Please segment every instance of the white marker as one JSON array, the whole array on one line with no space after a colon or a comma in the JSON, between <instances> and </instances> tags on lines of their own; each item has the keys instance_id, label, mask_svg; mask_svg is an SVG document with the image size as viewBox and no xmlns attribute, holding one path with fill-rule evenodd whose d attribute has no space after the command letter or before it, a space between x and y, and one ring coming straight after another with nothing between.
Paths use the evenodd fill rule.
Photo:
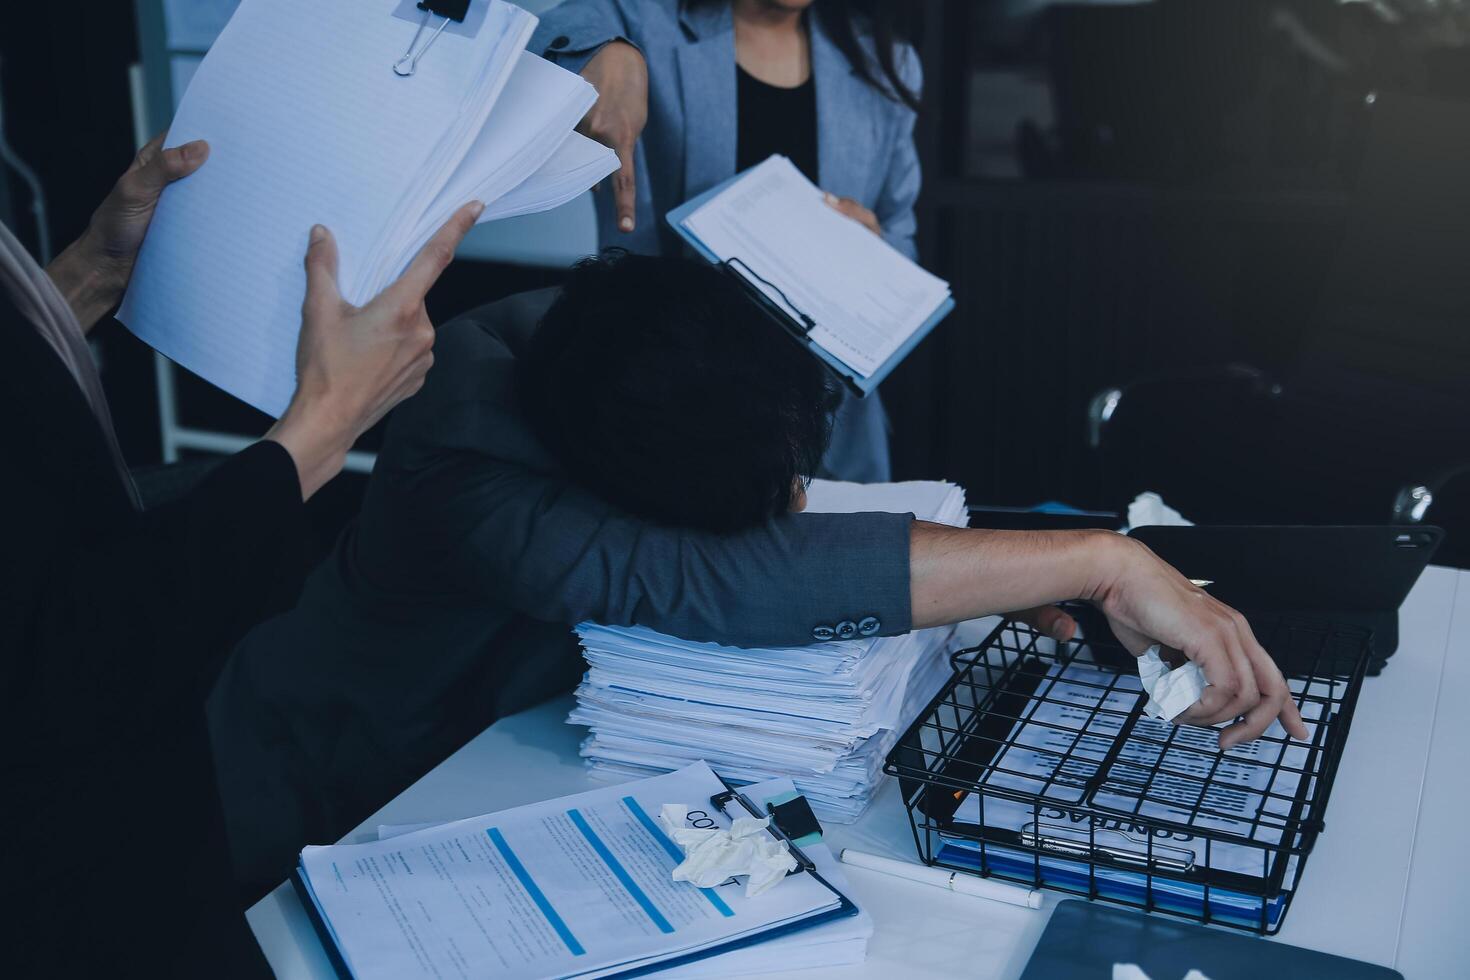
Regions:
<instances>
[{"instance_id":1,"label":"white marker","mask_svg":"<svg viewBox=\"0 0 1470 980\"><path fill-rule=\"evenodd\" d=\"M958 893L1038 910L1042 904L1042 892L1000 883L968 873L952 871L874 855L845 848L838 855L842 863L946 889Z\"/></svg>"}]
</instances>

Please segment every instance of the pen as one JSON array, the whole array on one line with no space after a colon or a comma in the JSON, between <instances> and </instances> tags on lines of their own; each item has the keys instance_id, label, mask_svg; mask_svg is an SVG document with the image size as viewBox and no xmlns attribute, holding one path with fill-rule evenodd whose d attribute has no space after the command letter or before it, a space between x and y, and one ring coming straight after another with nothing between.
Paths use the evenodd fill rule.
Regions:
<instances>
[{"instance_id":1,"label":"pen","mask_svg":"<svg viewBox=\"0 0 1470 980\"><path fill-rule=\"evenodd\" d=\"M1003 884L973 875L893 859L844 848L838 855L842 863L946 889L958 893L1033 909L1041 908L1042 903L1041 891Z\"/></svg>"}]
</instances>

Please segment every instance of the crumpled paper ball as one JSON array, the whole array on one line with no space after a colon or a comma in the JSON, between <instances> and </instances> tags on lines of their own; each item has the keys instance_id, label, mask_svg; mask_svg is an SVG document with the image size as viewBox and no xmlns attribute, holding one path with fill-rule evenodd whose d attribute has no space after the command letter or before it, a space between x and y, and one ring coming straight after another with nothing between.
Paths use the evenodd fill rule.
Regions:
<instances>
[{"instance_id":1,"label":"crumpled paper ball","mask_svg":"<svg viewBox=\"0 0 1470 980\"><path fill-rule=\"evenodd\" d=\"M701 888L713 888L736 876L747 876L745 896L755 897L778 884L797 864L786 843L767 832L771 818L736 817L729 829L690 827L686 821L689 807L679 804L664 804L660 810L659 821L666 833L684 853L685 858L672 872L672 880L689 882Z\"/></svg>"},{"instance_id":2,"label":"crumpled paper ball","mask_svg":"<svg viewBox=\"0 0 1470 980\"><path fill-rule=\"evenodd\" d=\"M1136 659L1142 685L1149 698L1144 711L1152 717L1171 721L1198 701L1209 682L1200 668L1191 660L1172 670L1160 655L1161 646L1156 643Z\"/></svg>"}]
</instances>

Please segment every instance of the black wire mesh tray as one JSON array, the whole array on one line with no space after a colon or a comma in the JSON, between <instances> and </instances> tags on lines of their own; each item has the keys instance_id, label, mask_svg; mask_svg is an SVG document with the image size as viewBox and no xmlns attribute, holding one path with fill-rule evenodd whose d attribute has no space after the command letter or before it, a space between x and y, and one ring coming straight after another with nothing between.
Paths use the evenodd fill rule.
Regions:
<instances>
[{"instance_id":1,"label":"black wire mesh tray","mask_svg":"<svg viewBox=\"0 0 1470 980\"><path fill-rule=\"evenodd\" d=\"M1369 658L1369 632L1328 623L1282 620L1262 640L1283 671L1310 733L1307 743L1290 740L1277 724L1257 741L1220 753L1214 730L1173 725L1148 716L1134 659L1111 638L1056 643L1020 622L1004 621L980 645L953 655L955 674L890 752L884 771L898 777L920 857L925 863L1264 934L1278 932L1318 833Z\"/></svg>"}]
</instances>

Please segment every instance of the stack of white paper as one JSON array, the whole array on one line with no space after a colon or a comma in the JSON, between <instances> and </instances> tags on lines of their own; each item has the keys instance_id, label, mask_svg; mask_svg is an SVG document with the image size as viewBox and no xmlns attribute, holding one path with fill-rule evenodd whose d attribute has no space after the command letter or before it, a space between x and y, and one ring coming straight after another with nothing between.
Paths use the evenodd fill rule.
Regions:
<instances>
[{"instance_id":1,"label":"stack of white paper","mask_svg":"<svg viewBox=\"0 0 1470 980\"><path fill-rule=\"evenodd\" d=\"M302 261L310 228L318 222L332 229L340 249L339 286L348 302L364 304L401 272L424 242L460 206L476 198L488 204L481 221L548 209L569 200L617 168L613 152L571 132L597 96L582 78L523 51L537 19L503 0L472 0L463 24L451 23L422 54L412 77L400 77L392 68L413 42L424 13L400 0L244 0L195 73L168 133L169 146L203 137L212 147L203 169L168 189L159 203L119 316L137 336L190 370L272 415L282 414L295 388L294 359L305 281ZM421 47L442 21L436 15L417 41Z\"/></svg>"},{"instance_id":2,"label":"stack of white paper","mask_svg":"<svg viewBox=\"0 0 1470 980\"><path fill-rule=\"evenodd\" d=\"M940 687L949 669L945 654L952 628L923 630L900 636L853 639L785 649L745 649L682 640L642 628L607 627L585 622L577 628L589 666L569 721L592 729L581 750L595 773L618 777L670 771L704 758L728 780L751 782L773 777L789 777L825 819L846 823L864 812L882 775L883 759L905 727ZM967 514L963 490L951 484L932 482L867 485L814 481L808 491L808 510L821 512L910 511L919 519L963 527Z\"/></svg>"}]
</instances>

